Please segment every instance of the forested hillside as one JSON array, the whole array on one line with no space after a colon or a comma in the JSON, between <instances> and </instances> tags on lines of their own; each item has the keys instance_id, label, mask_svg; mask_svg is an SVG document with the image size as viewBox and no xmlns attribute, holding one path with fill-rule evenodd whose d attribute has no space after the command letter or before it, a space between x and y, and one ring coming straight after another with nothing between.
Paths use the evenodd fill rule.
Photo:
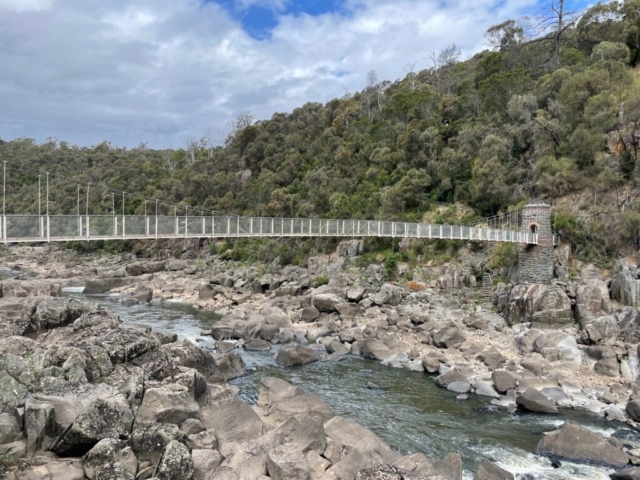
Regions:
<instances>
[{"instance_id":1,"label":"forested hillside","mask_svg":"<svg viewBox=\"0 0 640 480\"><path fill-rule=\"evenodd\" d=\"M532 39L532 25L513 20L491 28L487 33L489 49L463 62L455 45L434 54L423 71L407 65L407 77L393 83L379 80L375 72L368 73L365 90L323 104L307 103L289 114L277 113L269 120L254 122L247 113L238 117L222 147L206 139L176 150L158 151L144 146L128 150L105 143L85 149L54 140L41 144L28 139L0 142L0 159L41 171L55 172L97 185L91 193L91 213L112 211L112 196L98 184L176 203L248 215L421 220L433 202L465 203L480 216L495 214L539 197L555 204L555 227L584 259L600 261L637 245L640 222L639 162L640 80L636 66L640 61L640 0L595 5L581 16L550 18L547 29ZM9 211L37 210L37 195L15 194L18 182L37 190L37 178L24 172L11 176L8 189ZM76 186L52 179L53 213L75 210ZM128 213L141 212L144 202L132 198L126 205Z\"/></svg>"}]
</instances>

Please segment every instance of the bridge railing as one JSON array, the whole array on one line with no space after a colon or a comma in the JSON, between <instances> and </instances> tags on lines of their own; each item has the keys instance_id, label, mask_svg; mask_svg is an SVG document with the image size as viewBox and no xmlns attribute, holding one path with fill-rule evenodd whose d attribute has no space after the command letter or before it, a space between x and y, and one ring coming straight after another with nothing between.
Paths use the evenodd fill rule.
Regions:
<instances>
[{"instance_id":1,"label":"bridge railing","mask_svg":"<svg viewBox=\"0 0 640 480\"><path fill-rule=\"evenodd\" d=\"M535 233L457 225L423 224L418 223L364 220L281 218L221 216L154 216L134 215L130 216L114 215L67 216L5 215L0 223L0 238L4 243L21 242L163 238L288 237L377 237L467 240L532 244L537 244L538 239Z\"/></svg>"}]
</instances>

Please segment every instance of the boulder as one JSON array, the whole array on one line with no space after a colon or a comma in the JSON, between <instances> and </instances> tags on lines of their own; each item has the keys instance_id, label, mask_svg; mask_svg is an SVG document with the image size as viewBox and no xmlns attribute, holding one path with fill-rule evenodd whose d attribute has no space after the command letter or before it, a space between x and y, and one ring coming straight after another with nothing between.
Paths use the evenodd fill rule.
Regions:
<instances>
[{"instance_id":1,"label":"boulder","mask_svg":"<svg viewBox=\"0 0 640 480\"><path fill-rule=\"evenodd\" d=\"M165 270L165 262L162 261L158 262L144 262L128 264L125 268L126 273L130 276L140 276L146 274L150 274L159 272Z\"/></svg>"},{"instance_id":2,"label":"boulder","mask_svg":"<svg viewBox=\"0 0 640 480\"><path fill-rule=\"evenodd\" d=\"M613 305L610 299L608 287L605 282L601 280L594 279L585 281L585 283L578 285L576 292L575 319L580 322L584 319L612 314L614 311Z\"/></svg>"},{"instance_id":3,"label":"boulder","mask_svg":"<svg viewBox=\"0 0 640 480\"><path fill-rule=\"evenodd\" d=\"M493 348L481 353L476 357L479 361L483 362L486 366L493 370L503 367L506 363L507 359L500 352Z\"/></svg>"},{"instance_id":4,"label":"boulder","mask_svg":"<svg viewBox=\"0 0 640 480\"><path fill-rule=\"evenodd\" d=\"M611 344L615 342L620 334L620 328L614 315L605 315L607 316L591 317L583 317L580 321L581 327L587 334L592 344Z\"/></svg>"},{"instance_id":5,"label":"boulder","mask_svg":"<svg viewBox=\"0 0 640 480\"><path fill-rule=\"evenodd\" d=\"M155 478L159 480L189 480L193 478L194 468L193 462L189 450L180 442L173 440L166 446L155 472Z\"/></svg>"},{"instance_id":6,"label":"boulder","mask_svg":"<svg viewBox=\"0 0 640 480\"><path fill-rule=\"evenodd\" d=\"M381 287L379 292L375 294L373 298L373 302L377 305L389 305L396 306L400 304L406 293L404 289L400 287L387 283Z\"/></svg>"},{"instance_id":7,"label":"boulder","mask_svg":"<svg viewBox=\"0 0 640 480\"><path fill-rule=\"evenodd\" d=\"M178 425L157 423L147 427L135 429L132 434L131 439L131 446L137 457L140 462L149 462L154 465L158 463L166 446L174 440L186 443L187 435L179 430Z\"/></svg>"},{"instance_id":8,"label":"boulder","mask_svg":"<svg viewBox=\"0 0 640 480\"><path fill-rule=\"evenodd\" d=\"M270 343L264 340L260 339L252 339L248 341L242 346L248 351L269 351L271 347Z\"/></svg>"},{"instance_id":9,"label":"boulder","mask_svg":"<svg viewBox=\"0 0 640 480\"><path fill-rule=\"evenodd\" d=\"M508 390L516 388L516 377L508 371L504 370L497 370L492 373L492 380L494 384L495 389L500 393L506 393Z\"/></svg>"},{"instance_id":10,"label":"boulder","mask_svg":"<svg viewBox=\"0 0 640 480\"><path fill-rule=\"evenodd\" d=\"M613 468L620 468L627 465L629 457L620 447L613 444L602 435L572 423L565 423L560 429L545 435L539 442L536 449L537 454L564 459L575 462L581 462L601 465Z\"/></svg>"},{"instance_id":11,"label":"boulder","mask_svg":"<svg viewBox=\"0 0 640 480\"><path fill-rule=\"evenodd\" d=\"M364 357L371 358L382 361L388 360L397 354L388 347L385 343L380 340L373 338L366 338L363 343L362 350L362 354Z\"/></svg>"},{"instance_id":12,"label":"boulder","mask_svg":"<svg viewBox=\"0 0 640 480\"><path fill-rule=\"evenodd\" d=\"M461 344L466 338L466 334L459 328L454 326L451 326L440 329L433 334L433 341L436 346L440 348L452 348Z\"/></svg>"},{"instance_id":13,"label":"boulder","mask_svg":"<svg viewBox=\"0 0 640 480\"><path fill-rule=\"evenodd\" d=\"M300 388L289 383L277 377L262 377L258 384L258 396L257 405L261 408L268 409L276 403L283 399L305 394Z\"/></svg>"},{"instance_id":14,"label":"boulder","mask_svg":"<svg viewBox=\"0 0 640 480\"><path fill-rule=\"evenodd\" d=\"M209 474L216 471L216 469L220 466L224 459L221 454L221 453L215 450L207 449L193 449L191 453L193 462L194 474L193 473L194 480L206 480Z\"/></svg>"},{"instance_id":15,"label":"boulder","mask_svg":"<svg viewBox=\"0 0 640 480\"><path fill-rule=\"evenodd\" d=\"M482 459L479 465L473 480L514 480L514 475L498 466L486 459Z\"/></svg>"},{"instance_id":16,"label":"boulder","mask_svg":"<svg viewBox=\"0 0 640 480\"><path fill-rule=\"evenodd\" d=\"M594 368L595 373L606 376L615 378L620 376L620 366L616 357L611 358L604 358L600 360L595 363Z\"/></svg>"},{"instance_id":17,"label":"boulder","mask_svg":"<svg viewBox=\"0 0 640 480\"><path fill-rule=\"evenodd\" d=\"M611 278L610 288L611 298L624 305L631 306L635 306L639 304L640 300L640 282L637 275L637 265L627 261L626 259L622 259L615 264Z\"/></svg>"},{"instance_id":18,"label":"boulder","mask_svg":"<svg viewBox=\"0 0 640 480\"><path fill-rule=\"evenodd\" d=\"M31 297L59 297L61 293L61 289L60 285L36 280L23 281L19 280L6 280L0 283L0 297L5 298L14 297L18 298Z\"/></svg>"},{"instance_id":19,"label":"boulder","mask_svg":"<svg viewBox=\"0 0 640 480\"><path fill-rule=\"evenodd\" d=\"M301 449L294 444L290 443L286 443L275 448L268 452L266 463L268 473L271 479L276 480L286 480L291 479L310 480L310 469L306 459Z\"/></svg>"},{"instance_id":20,"label":"boulder","mask_svg":"<svg viewBox=\"0 0 640 480\"><path fill-rule=\"evenodd\" d=\"M553 401L549 399L541 393L533 388L528 388L521 394L517 395L516 400L516 404L521 408L528 411L538 413L557 414L558 410Z\"/></svg>"},{"instance_id":21,"label":"boulder","mask_svg":"<svg viewBox=\"0 0 640 480\"><path fill-rule=\"evenodd\" d=\"M86 454L82 457L82 466L86 476L90 479L94 479L98 470L105 466L118 462L132 478L136 475L137 471L138 462L130 447L124 448L124 442L120 439L106 438L101 440Z\"/></svg>"},{"instance_id":22,"label":"boulder","mask_svg":"<svg viewBox=\"0 0 640 480\"><path fill-rule=\"evenodd\" d=\"M264 424L252 408L234 395L233 396L220 399L201 409L200 414L200 418L207 429L213 429L216 433L220 445L232 442L240 443L260 437L264 433L265 429Z\"/></svg>"},{"instance_id":23,"label":"boulder","mask_svg":"<svg viewBox=\"0 0 640 480\"><path fill-rule=\"evenodd\" d=\"M96 470L95 476L95 480L135 480L135 475L127 471L126 467L119 462L115 462L104 465Z\"/></svg>"},{"instance_id":24,"label":"boulder","mask_svg":"<svg viewBox=\"0 0 640 480\"><path fill-rule=\"evenodd\" d=\"M100 440L104 438L117 438L126 437L130 432L134 417L127 401L122 397L115 397L106 399L99 398L91 402L73 422L56 440L50 449L56 454L68 454L76 452L84 453L89 450Z\"/></svg>"},{"instance_id":25,"label":"boulder","mask_svg":"<svg viewBox=\"0 0 640 480\"><path fill-rule=\"evenodd\" d=\"M434 480L448 480L448 478L440 475L431 475L428 477L408 472L398 467L391 465L379 465L377 466L363 469L357 472L354 480L421 480L425 479Z\"/></svg>"},{"instance_id":26,"label":"boulder","mask_svg":"<svg viewBox=\"0 0 640 480\"><path fill-rule=\"evenodd\" d=\"M640 480L640 467L629 467L617 471L611 474L610 477L611 480Z\"/></svg>"},{"instance_id":27,"label":"boulder","mask_svg":"<svg viewBox=\"0 0 640 480\"><path fill-rule=\"evenodd\" d=\"M309 307L302 308L300 321L304 323L310 323L316 321L320 316L320 311L316 307L313 306Z\"/></svg>"},{"instance_id":28,"label":"boulder","mask_svg":"<svg viewBox=\"0 0 640 480\"><path fill-rule=\"evenodd\" d=\"M351 288L347 290L346 297L350 302L358 302L364 298L365 290L366 289L362 286L358 285Z\"/></svg>"},{"instance_id":29,"label":"boulder","mask_svg":"<svg viewBox=\"0 0 640 480\"><path fill-rule=\"evenodd\" d=\"M278 365L290 367L298 365L302 365L317 361L319 358L316 350L296 344L286 344L276 353L275 360Z\"/></svg>"},{"instance_id":30,"label":"boulder","mask_svg":"<svg viewBox=\"0 0 640 480\"><path fill-rule=\"evenodd\" d=\"M321 293L313 296L312 300L312 304L318 311L323 312L333 312L337 311L336 306L337 305L344 302L343 298L342 298L335 294L331 293Z\"/></svg>"},{"instance_id":31,"label":"boulder","mask_svg":"<svg viewBox=\"0 0 640 480\"><path fill-rule=\"evenodd\" d=\"M190 418L197 418L199 410L199 406L194 400L193 396L185 386L177 384L170 384L165 386L154 388L148 388L145 392L143 400L138 410L135 421L135 428L145 427L157 423L166 423L180 425L186 420Z\"/></svg>"},{"instance_id":32,"label":"boulder","mask_svg":"<svg viewBox=\"0 0 640 480\"><path fill-rule=\"evenodd\" d=\"M335 416L325 423L324 428L327 437L339 445L345 445L351 447L361 455L364 464L363 468L380 464L391 463L397 460L400 456L385 442L372 432L353 421L342 417Z\"/></svg>"},{"instance_id":33,"label":"boulder","mask_svg":"<svg viewBox=\"0 0 640 480\"><path fill-rule=\"evenodd\" d=\"M628 402L626 406L626 411L630 418L636 422L640 422L640 399L636 399Z\"/></svg>"},{"instance_id":34,"label":"boulder","mask_svg":"<svg viewBox=\"0 0 640 480\"><path fill-rule=\"evenodd\" d=\"M511 290L508 303L505 308L505 318L510 326L519 323L532 323L537 326L548 328L558 325L565 325L573 323L573 313L570 299L560 286L551 286L539 284L531 284L529 285L517 285Z\"/></svg>"},{"instance_id":35,"label":"boulder","mask_svg":"<svg viewBox=\"0 0 640 480\"><path fill-rule=\"evenodd\" d=\"M335 416L329 406L321 398L316 395L303 393L292 397L286 397L274 403L268 410L269 418L276 424L281 424L293 417L297 415L309 415L320 418L324 423Z\"/></svg>"},{"instance_id":36,"label":"boulder","mask_svg":"<svg viewBox=\"0 0 640 480\"><path fill-rule=\"evenodd\" d=\"M327 442L324 430L322 418L316 415L301 414L293 416L277 429L283 433L286 442L296 445L304 454L311 450L321 455L326 448Z\"/></svg>"}]
</instances>

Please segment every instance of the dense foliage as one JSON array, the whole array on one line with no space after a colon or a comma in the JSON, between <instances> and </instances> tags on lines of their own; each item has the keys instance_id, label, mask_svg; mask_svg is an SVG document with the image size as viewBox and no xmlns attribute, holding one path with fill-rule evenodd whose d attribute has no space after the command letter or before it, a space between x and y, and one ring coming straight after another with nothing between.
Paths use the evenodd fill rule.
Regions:
<instances>
[{"instance_id":1,"label":"dense foliage","mask_svg":"<svg viewBox=\"0 0 640 480\"><path fill-rule=\"evenodd\" d=\"M560 23L532 40L523 24L512 20L491 28L486 36L494 49L485 51L464 62L457 62L455 46L434 57L433 68L412 72L398 82L379 82L374 72L369 73L365 90L322 104L310 102L288 114L278 113L268 120L252 122L248 116L239 116L223 146L214 146L204 139L177 150L154 151L143 145L133 149L118 148L106 143L85 149L54 140L39 144L29 139L0 142L0 157L7 161L41 171L51 171L97 185L91 193L92 212L112 212L112 196L100 184L155 199L246 215L421 220L434 202L462 202L472 207L478 215L494 214L537 197L553 202L572 193L589 191L594 206L600 202L609 216L595 215L586 220L569 215L580 228L571 233L566 219L555 226L579 249L597 248L589 257L606 256L624 244L637 243L640 221L634 188L640 178L639 152L640 82L635 68L640 60L640 0L595 5L568 26ZM36 195L26 195L37 190L37 178L26 173L12 175L8 191L10 211L37 210ZM76 207L76 187L57 179L51 194L53 213L72 212ZM611 229L602 227L616 215L617 238L603 241L598 235L611 235ZM605 198L624 187L625 199L612 206ZM143 211L143 202L132 198L125 206L128 213Z\"/></svg>"}]
</instances>

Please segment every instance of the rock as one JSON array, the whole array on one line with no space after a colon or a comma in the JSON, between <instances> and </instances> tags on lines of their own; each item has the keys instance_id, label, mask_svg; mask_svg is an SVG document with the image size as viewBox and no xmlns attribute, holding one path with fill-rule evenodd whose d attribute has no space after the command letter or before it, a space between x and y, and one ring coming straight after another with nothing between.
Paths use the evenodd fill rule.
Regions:
<instances>
[{"instance_id":1,"label":"rock","mask_svg":"<svg viewBox=\"0 0 640 480\"><path fill-rule=\"evenodd\" d=\"M436 346L440 348L451 348L461 344L466 339L466 335L460 328L456 327L446 327L435 332L433 336L433 341Z\"/></svg>"},{"instance_id":2,"label":"rock","mask_svg":"<svg viewBox=\"0 0 640 480\"><path fill-rule=\"evenodd\" d=\"M136 263L128 264L125 268L126 273L131 276L140 276L146 274L150 274L159 272L165 270L165 262L146 262L142 263Z\"/></svg>"},{"instance_id":3,"label":"rock","mask_svg":"<svg viewBox=\"0 0 640 480\"><path fill-rule=\"evenodd\" d=\"M218 450L218 442L215 430L211 429L207 429L197 434L192 434L188 436L188 440L191 445L193 449L199 449Z\"/></svg>"},{"instance_id":4,"label":"rock","mask_svg":"<svg viewBox=\"0 0 640 480\"><path fill-rule=\"evenodd\" d=\"M519 407L530 412L540 413L557 414L558 410L553 401L548 398L538 391L532 388L528 388L524 393L517 395L516 402Z\"/></svg>"},{"instance_id":5,"label":"rock","mask_svg":"<svg viewBox=\"0 0 640 480\"><path fill-rule=\"evenodd\" d=\"M363 299L365 292L365 288L359 285L351 288L347 290L346 296L347 300L351 301L352 302L359 302Z\"/></svg>"},{"instance_id":6,"label":"rock","mask_svg":"<svg viewBox=\"0 0 640 480\"><path fill-rule=\"evenodd\" d=\"M103 438L119 438L127 436L131 430L134 417L127 402L121 397L106 399L97 399L90 403L74 421L57 439L50 449L56 454L68 454L72 452L86 452Z\"/></svg>"},{"instance_id":7,"label":"rock","mask_svg":"<svg viewBox=\"0 0 640 480\"><path fill-rule=\"evenodd\" d=\"M337 311L336 306L344 301L342 298L335 294L331 293L323 293L314 295L312 299L312 305L320 312L333 312Z\"/></svg>"},{"instance_id":8,"label":"rock","mask_svg":"<svg viewBox=\"0 0 640 480\"><path fill-rule=\"evenodd\" d=\"M267 410L272 406L283 399L293 397L304 394L303 390L277 377L262 377L258 384L258 399L257 404L259 407Z\"/></svg>"},{"instance_id":9,"label":"rock","mask_svg":"<svg viewBox=\"0 0 640 480\"><path fill-rule=\"evenodd\" d=\"M95 474L95 480L134 480L135 478L134 474L129 473L125 467L125 466L118 462L114 462L103 466L98 469Z\"/></svg>"},{"instance_id":10,"label":"rock","mask_svg":"<svg viewBox=\"0 0 640 480\"><path fill-rule=\"evenodd\" d=\"M55 415L53 406L47 403L38 401L31 397L27 399L25 406L24 428L27 439L26 448L28 454L33 455L38 449L49 447L47 438L53 437L55 433L54 416ZM2 443L9 443L3 441Z\"/></svg>"},{"instance_id":11,"label":"rock","mask_svg":"<svg viewBox=\"0 0 640 480\"><path fill-rule=\"evenodd\" d=\"M226 443L233 442L240 443L260 437L264 432L265 428L262 421L251 407L235 396L222 399L202 408L200 412L200 417L206 428L215 430L218 440L221 445Z\"/></svg>"},{"instance_id":12,"label":"rock","mask_svg":"<svg viewBox=\"0 0 640 480\"><path fill-rule=\"evenodd\" d=\"M278 365L290 367L298 365L302 365L317 361L319 358L317 352L311 348L300 346L302 345L286 344L276 353L275 360Z\"/></svg>"},{"instance_id":13,"label":"rock","mask_svg":"<svg viewBox=\"0 0 640 480\"><path fill-rule=\"evenodd\" d=\"M421 480L427 478L420 475L416 475L391 465L380 465L373 467L364 469L359 471L355 477L355 480ZM439 475L427 477L431 480L445 480L445 477Z\"/></svg>"},{"instance_id":14,"label":"rock","mask_svg":"<svg viewBox=\"0 0 640 480\"><path fill-rule=\"evenodd\" d=\"M639 305L640 297L640 282L637 277L637 266L631 263L626 261L626 259L621 259L615 264L611 278L610 288L611 294L611 298L624 305L633 306Z\"/></svg>"},{"instance_id":15,"label":"rock","mask_svg":"<svg viewBox=\"0 0 640 480\"><path fill-rule=\"evenodd\" d=\"M630 468L625 468L611 474L610 477L613 480L640 480L640 467L628 467Z\"/></svg>"},{"instance_id":16,"label":"rock","mask_svg":"<svg viewBox=\"0 0 640 480\"><path fill-rule=\"evenodd\" d=\"M572 423L566 423L560 429L545 435L537 445L536 452L543 455L565 459L570 461L591 463L616 468L620 468L626 466L629 460L629 456L619 448L611 444L604 436Z\"/></svg>"},{"instance_id":17,"label":"rock","mask_svg":"<svg viewBox=\"0 0 640 480\"><path fill-rule=\"evenodd\" d=\"M22 438L22 431L17 419L15 415L10 414L6 413L0 413L0 445L14 442Z\"/></svg>"},{"instance_id":18,"label":"rock","mask_svg":"<svg viewBox=\"0 0 640 480\"><path fill-rule=\"evenodd\" d=\"M476 358L482 362L487 366L493 370L503 367L506 363L506 358L497 350L492 348L492 349L486 351L479 354Z\"/></svg>"},{"instance_id":19,"label":"rock","mask_svg":"<svg viewBox=\"0 0 640 480\"><path fill-rule=\"evenodd\" d=\"M375 294L373 298L373 302L377 305L389 305L396 306L400 304L405 294L405 290L397 286L387 283L385 283L381 288L379 292Z\"/></svg>"},{"instance_id":20,"label":"rock","mask_svg":"<svg viewBox=\"0 0 640 480\"><path fill-rule=\"evenodd\" d=\"M321 456L317 453L312 450L304 454L311 471L312 476L314 475L318 478L322 477L327 469L331 466L331 462Z\"/></svg>"},{"instance_id":21,"label":"rock","mask_svg":"<svg viewBox=\"0 0 640 480\"><path fill-rule=\"evenodd\" d=\"M511 290L508 303L505 307L505 318L508 324L528 323L539 324L547 327L557 325L565 325L573 322L573 313L570 299L560 287L536 284L518 285Z\"/></svg>"},{"instance_id":22,"label":"rock","mask_svg":"<svg viewBox=\"0 0 640 480\"><path fill-rule=\"evenodd\" d=\"M620 367L617 358L604 358L598 361L594 366L594 371L601 375L612 377L618 377L620 374Z\"/></svg>"},{"instance_id":23,"label":"rock","mask_svg":"<svg viewBox=\"0 0 640 480\"><path fill-rule=\"evenodd\" d=\"M636 400L629 401L626 406L626 411L630 418L635 421L638 422L640 421L640 399L636 399Z\"/></svg>"},{"instance_id":24,"label":"rock","mask_svg":"<svg viewBox=\"0 0 640 480\"><path fill-rule=\"evenodd\" d=\"M86 454L82 457L82 466L86 476L90 479L94 479L98 470L105 466L118 462L132 479L136 475L138 463L133 451L128 447L124 449L124 442L118 439L106 438L101 440ZM101 475L106 477L106 471Z\"/></svg>"},{"instance_id":25,"label":"rock","mask_svg":"<svg viewBox=\"0 0 640 480\"><path fill-rule=\"evenodd\" d=\"M193 462L194 474L193 473L194 480L206 480L209 474L217 469L222 463L224 459L219 451L208 449L193 449L191 453Z\"/></svg>"},{"instance_id":26,"label":"rock","mask_svg":"<svg viewBox=\"0 0 640 480\"><path fill-rule=\"evenodd\" d=\"M0 297L5 298L14 297L18 298L31 297L59 297L61 293L61 289L60 285L33 280L28 281L10 280L6 280L0 283L0 288L1 292Z\"/></svg>"},{"instance_id":27,"label":"rock","mask_svg":"<svg viewBox=\"0 0 640 480\"><path fill-rule=\"evenodd\" d=\"M114 289L128 286L140 281L141 280L131 277L105 277L101 278L95 278L87 279L85 283L85 288L83 293L88 294L97 294L106 293Z\"/></svg>"},{"instance_id":28,"label":"rock","mask_svg":"<svg viewBox=\"0 0 640 480\"><path fill-rule=\"evenodd\" d=\"M269 351L271 347L270 343L264 340L260 339L254 339L247 341L244 345L245 350L250 351Z\"/></svg>"},{"instance_id":29,"label":"rock","mask_svg":"<svg viewBox=\"0 0 640 480\"><path fill-rule=\"evenodd\" d=\"M288 443L279 446L268 452L266 465L270 477L275 480L282 480L295 479L306 480L310 479L310 468L302 451L294 444Z\"/></svg>"},{"instance_id":30,"label":"rock","mask_svg":"<svg viewBox=\"0 0 640 480\"><path fill-rule=\"evenodd\" d=\"M294 444L304 453L312 450L321 455L326 448L327 443L323 425L323 420L319 416L302 414L293 416L277 429L284 434L286 442Z\"/></svg>"},{"instance_id":31,"label":"rock","mask_svg":"<svg viewBox=\"0 0 640 480\"><path fill-rule=\"evenodd\" d=\"M229 449L224 449L220 452L226 457L221 466L212 478L217 479L219 471L223 469L231 469L240 479L261 478L267 474L267 453L277 447L285 443L283 433L273 430L256 439L239 444L229 445Z\"/></svg>"},{"instance_id":32,"label":"rock","mask_svg":"<svg viewBox=\"0 0 640 480\"><path fill-rule=\"evenodd\" d=\"M362 355L368 358L376 359L382 361L392 358L396 354L385 344L380 340L373 338L365 338L362 348Z\"/></svg>"},{"instance_id":33,"label":"rock","mask_svg":"<svg viewBox=\"0 0 640 480\"><path fill-rule=\"evenodd\" d=\"M548 330L543 332L536 329L531 329L516 337L516 343L521 354L525 355L532 352L540 354L546 361L551 363L554 367L567 369L573 371L579 368L582 361L582 353L578 347L575 338L564 332L556 330ZM548 368L548 365L543 365L542 368Z\"/></svg>"},{"instance_id":34,"label":"rock","mask_svg":"<svg viewBox=\"0 0 640 480\"><path fill-rule=\"evenodd\" d=\"M205 427L199 419L195 418L187 418L180 426L180 431L184 432L187 436L195 435L205 431Z\"/></svg>"},{"instance_id":35,"label":"rock","mask_svg":"<svg viewBox=\"0 0 640 480\"><path fill-rule=\"evenodd\" d=\"M462 381L467 381L467 375L463 372L456 369L452 369L438 376L435 381L438 386L445 388L447 388L450 383Z\"/></svg>"},{"instance_id":36,"label":"rock","mask_svg":"<svg viewBox=\"0 0 640 480\"><path fill-rule=\"evenodd\" d=\"M484 396L491 397L495 398L499 396L490 382L479 381L474 384L475 390L475 394L480 396Z\"/></svg>"},{"instance_id":37,"label":"rock","mask_svg":"<svg viewBox=\"0 0 640 480\"><path fill-rule=\"evenodd\" d=\"M498 392L502 393L506 393L508 390L516 388L516 378L509 372L505 370L497 370L492 373L492 379L495 388Z\"/></svg>"},{"instance_id":38,"label":"rock","mask_svg":"<svg viewBox=\"0 0 640 480\"><path fill-rule=\"evenodd\" d=\"M193 396L186 387L176 384L169 384L169 385L156 388L148 388L145 392L143 400L138 410L135 422L135 428L145 427L157 423L166 423L180 425L186 420L190 418L197 418L199 410L199 405L194 401Z\"/></svg>"},{"instance_id":39,"label":"rock","mask_svg":"<svg viewBox=\"0 0 640 480\"><path fill-rule=\"evenodd\" d=\"M486 459L482 459L479 465L473 480L514 480L514 475L498 466Z\"/></svg>"},{"instance_id":40,"label":"rock","mask_svg":"<svg viewBox=\"0 0 640 480\"><path fill-rule=\"evenodd\" d=\"M582 284L578 285L576 292L575 319L580 322L586 319L612 314L614 310L613 305L610 299L608 287L603 280L589 280Z\"/></svg>"},{"instance_id":41,"label":"rock","mask_svg":"<svg viewBox=\"0 0 640 480\"><path fill-rule=\"evenodd\" d=\"M352 240L344 240L338 244L337 249L338 257L344 257L353 258L357 256L362 254L364 250L363 245L363 241L360 239L354 239Z\"/></svg>"},{"instance_id":42,"label":"rock","mask_svg":"<svg viewBox=\"0 0 640 480\"><path fill-rule=\"evenodd\" d=\"M320 311L316 307L313 306L309 307L302 308L300 321L304 323L310 323L316 321L320 316Z\"/></svg>"},{"instance_id":43,"label":"rock","mask_svg":"<svg viewBox=\"0 0 640 480\"><path fill-rule=\"evenodd\" d=\"M245 371L245 366L241 355L234 352L230 352L225 354L218 354L214 356L216 363L216 372L210 376L208 380L212 382L224 382L244 375Z\"/></svg>"},{"instance_id":44,"label":"rock","mask_svg":"<svg viewBox=\"0 0 640 480\"><path fill-rule=\"evenodd\" d=\"M186 261L177 259L170 259L165 262L165 269L168 271L172 271L172 272L185 270L188 266L188 264Z\"/></svg>"},{"instance_id":45,"label":"rock","mask_svg":"<svg viewBox=\"0 0 640 480\"><path fill-rule=\"evenodd\" d=\"M17 480L85 480L85 476L79 461L75 460L51 460L44 462L36 462L32 465L24 465L17 474L13 477Z\"/></svg>"},{"instance_id":46,"label":"rock","mask_svg":"<svg viewBox=\"0 0 640 480\"><path fill-rule=\"evenodd\" d=\"M464 394L469 392L471 389L471 384L467 381L454 381L456 382L452 382L448 385L447 386L447 390L460 394Z\"/></svg>"},{"instance_id":47,"label":"rock","mask_svg":"<svg viewBox=\"0 0 640 480\"><path fill-rule=\"evenodd\" d=\"M303 393L296 396L284 398L274 403L269 409L269 416L276 424L285 422L294 416L302 414L315 416L325 421L331 419L334 415L329 406L319 397L312 394Z\"/></svg>"},{"instance_id":48,"label":"rock","mask_svg":"<svg viewBox=\"0 0 640 480\"><path fill-rule=\"evenodd\" d=\"M610 344L615 342L618 338L620 331L616 318L612 315L606 315L608 316L590 317L585 317L580 320L582 328L587 334L591 342L595 344Z\"/></svg>"},{"instance_id":49,"label":"rock","mask_svg":"<svg viewBox=\"0 0 640 480\"><path fill-rule=\"evenodd\" d=\"M338 444L349 446L357 451L362 457L365 466L371 466L383 463L391 463L399 458L399 454L393 451L389 445L372 432L353 421L342 417L335 416L324 424L324 429L327 437Z\"/></svg>"},{"instance_id":50,"label":"rock","mask_svg":"<svg viewBox=\"0 0 640 480\"><path fill-rule=\"evenodd\" d=\"M186 442L186 434L180 431L177 425L156 423L147 427L135 429L132 434L131 439L132 448L140 462L149 462L154 465L158 463L163 452L166 446L172 441Z\"/></svg>"},{"instance_id":51,"label":"rock","mask_svg":"<svg viewBox=\"0 0 640 480\"><path fill-rule=\"evenodd\" d=\"M439 371L441 363L436 356L424 356L422 360L423 367L427 373L436 373Z\"/></svg>"},{"instance_id":52,"label":"rock","mask_svg":"<svg viewBox=\"0 0 640 480\"><path fill-rule=\"evenodd\" d=\"M189 480L193 478L194 468L193 462L189 450L180 442L173 440L166 446L155 472L155 478L159 480Z\"/></svg>"}]
</instances>

